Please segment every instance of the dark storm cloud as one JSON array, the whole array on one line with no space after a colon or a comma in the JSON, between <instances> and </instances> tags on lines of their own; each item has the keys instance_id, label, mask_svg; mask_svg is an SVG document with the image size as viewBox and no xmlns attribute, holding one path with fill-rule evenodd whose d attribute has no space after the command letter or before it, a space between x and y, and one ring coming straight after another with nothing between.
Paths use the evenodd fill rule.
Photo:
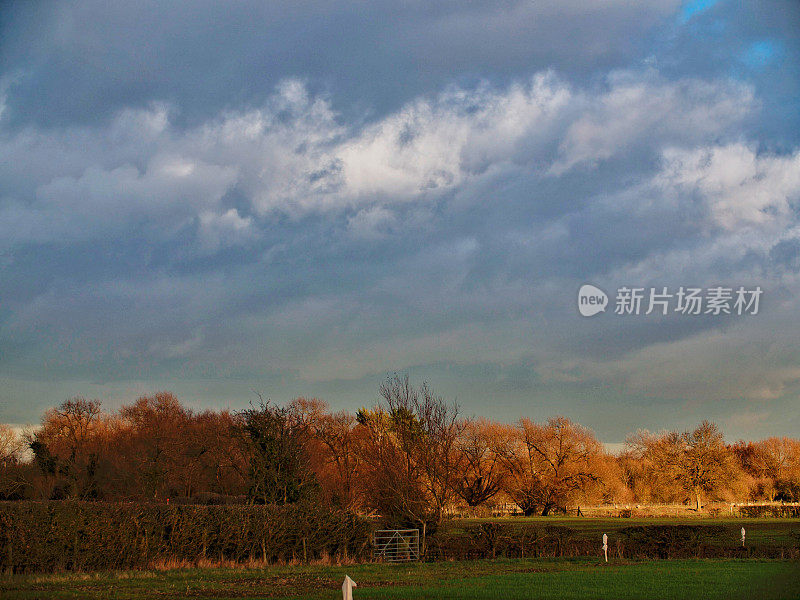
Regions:
<instances>
[{"instance_id":1,"label":"dark storm cloud","mask_svg":"<svg viewBox=\"0 0 800 600\"><path fill-rule=\"evenodd\" d=\"M589 9L582 3L218 3L82 3L11 3L0 19L0 338L3 420L19 422L72 393L100 394L117 403L155 387L174 389L201 404L241 406L255 386L275 398L301 393L321 395L341 407L367 404L384 372L407 369L478 413L491 401L502 418L568 413L612 440L639 426L691 425L692 419L735 412L727 424L736 432L753 423L771 433L783 433L778 411L796 402L799 385L797 319L800 162L796 122L798 89L796 9L780 4L695 3L608 3ZM587 281L613 292L618 286L761 285L766 291L762 315L751 318L578 316L574 294ZM634 406L648 423L626 423Z\"/></svg>"},{"instance_id":2,"label":"dark storm cloud","mask_svg":"<svg viewBox=\"0 0 800 600\"><path fill-rule=\"evenodd\" d=\"M326 89L334 95L338 107L354 117L365 111L390 111L413 98L457 81L468 83L485 77L501 82L547 68L583 75L625 63L639 48L641 37L673 8L670 2L612 3L592 9L579 2L383 2L153 2L11 3L5 11L0 69L13 78L9 110L13 123L53 126L106 119L124 107L145 107L153 98L179 105L182 118L191 123L206 119L226 108L259 105L280 80L290 77L308 77L315 89Z\"/></svg>"}]
</instances>

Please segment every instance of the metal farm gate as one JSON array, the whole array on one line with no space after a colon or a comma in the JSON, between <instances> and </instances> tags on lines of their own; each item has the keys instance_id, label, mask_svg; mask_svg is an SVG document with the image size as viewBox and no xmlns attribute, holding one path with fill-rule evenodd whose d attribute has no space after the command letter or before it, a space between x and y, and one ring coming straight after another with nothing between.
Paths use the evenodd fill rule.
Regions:
<instances>
[{"instance_id":1,"label":"metal farm gate","mask_svg":"<svg viewBox=\"0 0 800 600\"><path fill-rule=\"evenodd\" d=\"M419 560L419 529L398 529L396 530L378 530L373 533L373 538L374 558L383 559L389 562L401 562Z\"/></svg>"}]
</instances>

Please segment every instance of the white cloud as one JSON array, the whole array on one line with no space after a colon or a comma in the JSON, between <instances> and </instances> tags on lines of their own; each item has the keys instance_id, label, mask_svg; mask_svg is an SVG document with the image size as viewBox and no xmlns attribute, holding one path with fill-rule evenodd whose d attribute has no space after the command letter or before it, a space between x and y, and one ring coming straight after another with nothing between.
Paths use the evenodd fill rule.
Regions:
<instances>
[{"instance_id":1,"label":"white cloud","mask_svg":"<svg viewBox=\"0 0 800 600\"><path fill-rule=\"evenodd\" d=\"M354 237L367 240L375 240L385 237L386 233L396 224L396 217L394 213L385 207L379 206L374 206L362 209L348 219L348 229Z\"/></svg>"},{"instance_id":2,"label":"white cloud","mask_svg":"<svg viewBox=\"0 0 800 600\"><path fill-rule=\"evenodd\" d=\"M197 214L217 208L223 196L236 180L235 167L208 164L178 156L156 155L143 172L129 163L110 170L89 166L80 177L58 177L38 188L36 201L27 212L28 222L23 224L35 239L94 239L125 230L133 224L144 223L148 229L160 232L168 237L179 227L185 224ZM18 206L14 215L21 217Z\"/></svg>"},{"instance_id":3,"label":"white cloud","mask_svg":"<svg viewBox=\"0 0 800 600\"><path fill-rule=\"evenodd\" d=\"M630 151L636 144L684 144L701 143L730 132L732 125L738 125L758 107L751 88L743 84L727 81L707 81L696 79L668 81L661 78L653 71L616 73L608 78L608 89L596 95L587 94L581 100L582 105L576 119L568 127L559 147L559 159L552 165L551 173L559 175L578 165L594 166L599 162Z\"/></svg>"},{"instance_id":4,"label":"white cloud","mask_svg":"<svg viewBox=\"0 0 800 600\"><path fill-rule=\"evenodd\" d=\"M788 156L758 155L752 147L740 143L723 146L704 147L693 149L665 149L664 154L665 164L661 176L661 184L687 195L697 194L707 203L716 223L726 229L733 230L746 225L777 226L786 226L791 213L791 204L800 198L800 151Z\"/></svg>"},{"instance_id":5,"label":"white cloud","mask_svg":"<svg viewBox=\"0 0 800 600\"><path fill-rule=\"evenodd\" d=\"M438 197L441 192L462 187L486 170L508 164L558 175L574 167L625 154L636 145L703 143L729 132L757 108L751 89L739 83L690 79L669 82L651 70L612 74L602 90L576 90L552 73L541 73L500 90L483 84L472 90L452 88L430 98L419 98L361 129L342 126L336 113L325 98L311 98L300 81L286 81L262 110L227 114L176 141L176 145L212 161L235 164L241 173L239 181L258 213L277 211L295 215L391 202L425 201ZM558 147L557 159L549 158Z\"/></svg>"},{"instance_id":6,"label":"white cloud","mask_svg":"<svg viewBox=\"0 0 800 600\"><path fill-rule=\"evenodd\" d=\"M334 152L343 165L343 177L348 195L359 197L382 194L392 197L409 198L436 189L457 186L472 174L486 169L489 165L514 159L523 140L538 136L570 101L571 93L566 85L551 74L539 74L526 83L513 85L505 90L497 91L484 87L472 92L455 89L432 100L420 99L366 129L355 138L344 143Z\"/></svg>"},{"instance_id":7,"label":"white cloud","mask_svg":"<svg viewBox=\"0 0 800 600\"><path fill-rule=\"evenodd\" d=\"M167 236L183 223L202 214L199 245L206 251L215 246L208 214L226 215L230 226L236 215L221 199L235 185L257 215L287 214L295 218L312 213L357 209L350 223L353 232L388 225L386 212L392 203L429 202L447 191L464 189L490 170L558 175L574 167L625 154L636 144L670 145L687 149L723 135L756 107L750 88L730 82L689 80L667 81L651 71L612 74L601 90L575 89L550 71L499 89L483 84L471 90L452 88L431 97L421 97L364 127L344 125L327 98L310 95L302 80L284 80L260 109L225 113L199 126L182 131L170 121L171 107L155 102L145 110L123 110L107 128L75 127L51 131L26 129L0 139L0 159L8 159L4 170L9 184L4 208L0 203L4 223L14 223L16 241L90 237L144 222ZM718 212L746 213L739 200L732 205L717 203ZM770 165L758 164L753 180Z\"/></svg>"},{"instance_id":8,"label":"white cloud","mask_svg":"<svg viewBox=\"0 0 800 600\"><path fill-rule=\"evenodd\" d=\"M212 252L222 247L238 245L245 243L255 235L252 217L241 217L236 208L232 208L220 214L210 211L202 212L199 216L200 237L204 248Z\"/></svg>"}]
</instances>

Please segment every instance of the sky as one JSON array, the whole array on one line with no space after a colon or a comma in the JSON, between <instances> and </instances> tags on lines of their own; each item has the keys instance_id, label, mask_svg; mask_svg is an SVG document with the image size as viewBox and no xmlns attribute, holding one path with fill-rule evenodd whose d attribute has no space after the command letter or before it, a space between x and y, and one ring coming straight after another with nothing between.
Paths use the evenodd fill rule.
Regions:
<instances>
[{"instance_id":1,"label":"sky","mask_svg":"<svg viewBox=\"0 0 800 600\"><path fill-rule=\"evenodd\" d=\"M157 390L172 390L192 409L245 409L258 391L275 402L316 395L338 410L374 405L379 384L392 372L407 373L461 406L462 413L508 421L564 415L592 429L603 442L619 442L636 429L688 429L707 418L718 423L730 441L800 434L800 3L693 0L406 1L140 1L4 2L0 8L0 423L36 423L46 409L74 395L101 399L108 411ZM615 297L621 287L762 289L757 314L634 314L615 314ZM586 318L578 312L578 289L588 282L609 294L608 309Z\"/></svg>"}]
</instances>

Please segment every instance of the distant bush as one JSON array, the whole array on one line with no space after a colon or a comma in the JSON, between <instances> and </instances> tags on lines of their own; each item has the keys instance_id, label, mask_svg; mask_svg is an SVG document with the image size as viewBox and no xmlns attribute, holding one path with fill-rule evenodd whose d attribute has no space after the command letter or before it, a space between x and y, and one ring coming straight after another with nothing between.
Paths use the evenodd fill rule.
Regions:
<instances>
[{"instance_id":1,"label":"distant bush","mask_svg":"<svg viewBox=\"0 0 800 600\"><path fill-rule=\"evenodd\" d=\"M770 505L753 505L751 506L742 506L738 508L740 515L744 517L751 518L773 517L778 518L800 518L800 506Z\"/></svg>"},{"instance_id":2,"label":"distant bush","mask_svg":"<svg viewBox=\"0 0 800 600\"><path fill-rule=\"evenodd\" d=\"M164 505L133 503L48 502L0 503L0 570L18 572L83 571L150 567L158 562L247 561L314 560L326 557L363 559L369 556L369 522L351 513L305 505L267 506Z\"/></svg>"},{"instance_id":3,"label":"distant bush","mask_svg":"<svg viewBox=\"0 0 800 600\"><path fill-rule=\"evenodd\" d=\"M564 557L597 556L599 560L602 555L600 535L596 530L590 531L559 525L540 523L527 523L489 522L462 526L452 525L443 527L428 541L428 558L440 560L458 560L503 557ZM746 548L739 546L738 527L718 525L677 525L650 525L626 527L609 533L609 558L644 559L702 557L799 558L800 550L797 543L767 544L748 543Z\"/></svg>"},{"instance_id":4,"label":"distant bush","mask_svg":"<svg viewBox=\"0 0 800 600\"><path fill-rule=\"evenodd\" d=\"M429 544L429 558L447 560L507 557L552 557L583 556L597 554L597 541L584 538L574 529L564 526L499 523L491 522L468 526L462 530L443 529L434 536Z\"/></svg>"},{"instance_id":5,"label":"distant bush","mask_svg":"<svg viewBox=\"0 0 800 600\"><path fill-rule=\"evenodd\" d=\"M693 556L702 556L707 546L714 540L724 536L726 528L718 525L647 525L622 528L619 533L623 540L629 556L647 558L655 557L660 558L671 558Z\"/></svg>"}]
</instances>

